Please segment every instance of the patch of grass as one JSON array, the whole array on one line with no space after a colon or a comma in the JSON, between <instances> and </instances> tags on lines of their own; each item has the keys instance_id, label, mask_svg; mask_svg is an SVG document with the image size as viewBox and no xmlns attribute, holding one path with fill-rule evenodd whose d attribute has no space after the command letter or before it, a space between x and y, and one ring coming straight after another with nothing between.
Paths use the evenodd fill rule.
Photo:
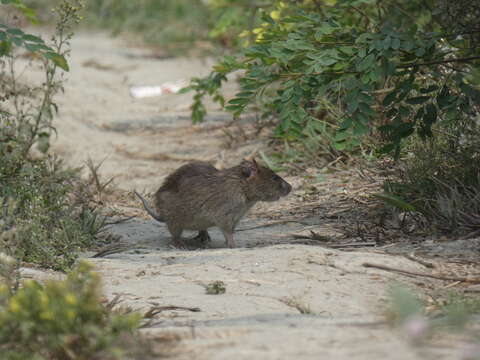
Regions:
<instances>
[{"instance_id":1,"label":"patch of grass","mask_svg":"<svg viewBox=\"0 0 480 360\"><path fill-rule=\"evenodd\" d=\"M19 259L23 261L34 263L41 266L65 271L73 264L79 251L91 246L104 225L104 218L95 210L90 207L89 201L90 195L87 188L82 186L75 170L63 169L59 160L49 157L36 160L17 157L7 159L6 155L0 166L0 204L3 210L0 216L0 233L10 232L9 238L0 242L0 248Z\"/></svg>"}]
</instances>

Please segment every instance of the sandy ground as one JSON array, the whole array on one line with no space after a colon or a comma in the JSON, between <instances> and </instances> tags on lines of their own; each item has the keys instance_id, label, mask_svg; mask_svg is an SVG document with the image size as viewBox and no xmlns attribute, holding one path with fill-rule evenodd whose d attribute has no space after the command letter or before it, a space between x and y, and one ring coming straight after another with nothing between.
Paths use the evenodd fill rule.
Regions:
<instances>
[{"instance_id":1,"label":"sandy ground","mask_svg":"<svg viewBox=\"0 0 480 360\"><path fill-rule=\"evenodd\" d=\"M248 228L268 221L301 218L303 223L296 222L237 232L238 249L226 249L220 232L212 231L211 249L178 250L168 247L169 236L165 226L143 217L113 226L111 230L129 250L91 260L103 277L105 292L109 299L120 293L126 304L145 311L152 306L199 307L198 313L182 309L161 312L144 332L153 339L173 336L175 341L157 345L177 359L439 359L458 359L457 347L413 347L401 333L386 325L384 313L387 306L387 290L393 281L406 281L410 284L428 286L425 279L411 279L383 271L362 267L363 262L371 262L418 272L430 271L419 264L402 257L367 250L345 251L293 243L292 234L315 228L315 232L335 236L335 231L320 217L327 212L318 199L309 214L305 215L305 197L300 197L302 178L286 177L294 186L294 194L276 204L261 204L241 223L240 228ZM104 35L83 33L75 37L72 43L71 71L65 84L65 93L58 97L59 114L55 122L58 134L52 150L62 156L69 166L81 166L90 158L96 163L104 161L99 173L106 179L113 177L116 187L126 190L154 191L169 172L190 160L209 160L219 167L232 165L265 146L261 140L239 140L241 133L235 126L226 127L220 119L230 119L210 103L211 115L203 125L192 125L188 118L191 94L167 95L146 99L133 99L129 94L129 86L157 84L208 74L210 61L194 59L155 59L147 49L138 49ZM206 285L213 281L223 281L227 292L217 295L206 294ZM324 196L329 197L329 190L339 192L339 185L326 180ZM138 205L133 205L132 212L143 215ZM227 93L235 86L229 85Z\"/></svg>"}]
</instances>

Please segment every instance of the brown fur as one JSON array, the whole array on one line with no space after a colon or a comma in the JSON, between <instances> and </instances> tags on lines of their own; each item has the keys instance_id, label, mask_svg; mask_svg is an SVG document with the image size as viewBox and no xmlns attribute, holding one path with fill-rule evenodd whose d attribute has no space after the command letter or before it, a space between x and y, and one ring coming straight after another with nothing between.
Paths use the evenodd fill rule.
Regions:
<instances>
[{"instance_id":1,"label":"brown fur","mask_svg":"<svg viewBox=\"0 0 480 360\"><path fill-rule=\"evenodd\" d=\"M207 229L216 225L222 231L229 247L235 247L233 236L234 228L250 208L258 201L275 201L291 192L291 186L271 170L258 164L254 161L243 161L240 165L220 171L207 163L197 162L184 165L168 176L155 195L156 219L165 222L172 236L175 245L182 245L181 236L183 230L198 230L201 237L208 237Z\"/></svg>"}]
</instances>

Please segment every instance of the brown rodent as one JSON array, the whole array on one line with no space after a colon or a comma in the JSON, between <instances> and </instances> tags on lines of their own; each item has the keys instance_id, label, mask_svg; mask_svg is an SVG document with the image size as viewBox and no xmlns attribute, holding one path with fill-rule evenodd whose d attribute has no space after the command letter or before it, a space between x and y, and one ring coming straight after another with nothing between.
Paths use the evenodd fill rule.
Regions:
<instances>
[{"instance_id":1,"label":"brown rodent","mask_svg":"<svg viewBox=\"0 0 480 360\"><path fill-rule=\"evenodd\" d=\"M207 228L216 226L220 228L229 247L234 249L235 243L233 236L233 231L240 220L257 201L275 201L291 192L291 185L271 170L263 166L258 165L255 160L250 161L244 160L240 165L224 170L218 170L208 163L196 162L184 165L168 176L162 185L155 194L155 202L156 212L150 208L145 200L136 191L135 193L141 200L147 212L155 219L161 222L165 222L172 236L174 246L183 246L181 235L184 230L198 230L201 238L209 238Z\"/></svg>"}]
</instances>

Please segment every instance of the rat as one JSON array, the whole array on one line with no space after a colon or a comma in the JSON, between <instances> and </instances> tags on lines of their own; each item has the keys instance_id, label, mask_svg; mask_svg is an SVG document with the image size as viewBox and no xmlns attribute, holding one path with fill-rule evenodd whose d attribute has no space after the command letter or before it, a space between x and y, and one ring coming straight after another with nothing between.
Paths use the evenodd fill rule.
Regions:
<instances>
[{"instance_id":1,"label":"rat","mask_svg":"<svg viewBox=\"0 0 480 360\"><path fill-rule=\"evenodd\" d=\"M172 236L174 246L184 247L181 237L183 230L199 230L197 237L203 240L209 240L208 228L216 226L221 230L229 247L235 248L233 233L236 226L240 220L257 201L275 201L289 194L293 187L269 168L259 165L253 160L245 160L240 164L231 168L220 170L205 162L193 162L182 166L167 177L155 194L155 211L149 207L145 199L135 191L147 212L157 221L166 223L168 229Z\"/></svg>"}]
</instances>

